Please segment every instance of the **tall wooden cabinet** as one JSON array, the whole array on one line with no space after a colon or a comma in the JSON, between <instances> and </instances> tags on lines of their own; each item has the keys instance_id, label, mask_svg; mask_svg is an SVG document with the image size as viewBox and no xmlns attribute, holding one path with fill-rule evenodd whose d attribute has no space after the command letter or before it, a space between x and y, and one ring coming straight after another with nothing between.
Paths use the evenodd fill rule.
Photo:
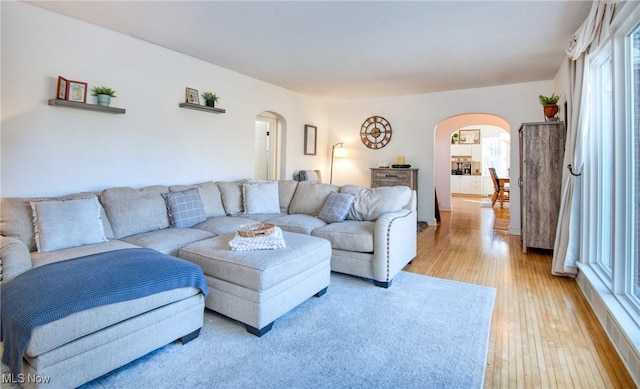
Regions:
<instances>
[{"instance_id":1,"label":"tall wooden cabinet","mask_svg":"<svg viewBox=\"0 0 640 389\"><path fill-rule=\"evenodd\" d=\"M527 253L527 248L554 249L556 229L560 205L565 139L565 128L563 122L535 122L522 124L519 131L520 167L520 174L521 234L523 253Z\"/></svg>"}]
</instances>

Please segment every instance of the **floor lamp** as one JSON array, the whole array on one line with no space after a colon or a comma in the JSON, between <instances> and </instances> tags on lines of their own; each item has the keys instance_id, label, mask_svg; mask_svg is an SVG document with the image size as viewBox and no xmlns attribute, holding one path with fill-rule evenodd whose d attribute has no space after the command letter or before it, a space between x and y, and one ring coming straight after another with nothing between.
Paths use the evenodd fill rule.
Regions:
<instances>
[{"instance_id":1,"label":"floor lamp","mask_svg":"<svg viewBox=\"0 0 640 389\"><path fill-rule=\"evenodd\" d=\"M344 146L344 143L340 142L335 144L332 147L331 163L330 176L330 184L332 184L332 177L334 161L334 158L346 158L347 156L347 150Z\"/></svg>"}]
</instances>

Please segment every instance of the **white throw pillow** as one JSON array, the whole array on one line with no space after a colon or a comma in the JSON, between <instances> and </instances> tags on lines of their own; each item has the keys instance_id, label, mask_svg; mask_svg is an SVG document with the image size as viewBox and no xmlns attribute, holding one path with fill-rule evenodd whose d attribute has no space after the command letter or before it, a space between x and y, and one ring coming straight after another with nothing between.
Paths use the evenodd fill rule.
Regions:
<instances>
[{"instance_id":1,"label":"white throw pillow","mask_svg":"<svg viewBox=\"0 0 640 389\"><path fill-rule=\"evenodd\" d=\"M30 204L32 208L36 247L38 252L46 252L85 245L99 243L107 241L101 216L101 209L97 197L93 197L64 200L53 200L31 201Z\"/></svg>"},{"instance_id":2,"label":"white throw pillow","mask_svg":"<svg viewBox=\"0 0 640 389\"><path fill-rule=\"evenodd\" d=\"M243 188L244 209L246 214L262 214L279 213L280 211L278 183L277 181L250 181L244 183Z\"/></svg>"},{"instance_id":3,"label":"white throw pillow","mask_svg":"<svg viewBox=\"0 0 640 389\"><path fill-rule=\"evenodd\" d=\"M347 217L347 219L361 221L375 221L382 215L387 213L399 211L408 204L411 198L412 191L409 187L403 186L380 187L371 189L367 189L352 185L345 185L340 188L342 193L353 193L356 197Z\"/></svg>"}]
</instances>

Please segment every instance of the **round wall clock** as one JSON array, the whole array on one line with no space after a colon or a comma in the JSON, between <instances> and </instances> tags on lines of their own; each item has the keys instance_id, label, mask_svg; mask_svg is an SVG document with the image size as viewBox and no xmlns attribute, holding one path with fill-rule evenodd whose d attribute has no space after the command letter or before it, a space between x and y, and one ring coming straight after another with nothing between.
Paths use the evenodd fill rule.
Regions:
<instances>
[{"instance_id":1,"label":"round wall clock","mask_svg":"<svg viewBox=\"0 0 640 389\"><path fill-rule=\"evenodd\" d=\"M361 140L366 147L373 149L380 149L387 145L391 138L392 131L390 123L384 118L380 116L372 116L365 120L361 127L360 136L361 136Z\"/></svg>"}]
</instances>

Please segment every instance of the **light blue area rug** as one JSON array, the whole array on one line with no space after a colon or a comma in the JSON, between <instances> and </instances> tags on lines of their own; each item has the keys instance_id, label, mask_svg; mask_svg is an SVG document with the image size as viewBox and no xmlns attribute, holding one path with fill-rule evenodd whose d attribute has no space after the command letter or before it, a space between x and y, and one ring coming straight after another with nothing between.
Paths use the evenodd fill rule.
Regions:
<instances>
[{"instance_id":1,"label":"light blue area rug","mask_svg":"<svg viewBox=\"0 0 640 389\"><path fill-rule=\"evenodd\" d=\"M241 324L207 310L205 314L205 324L199 337L186 345L175 342L85 385L83 389L108 388L387 388L479 388L483 386L491 318L496 289L401 272L387 290L359 278L333 273L327 294L319 298L311 298L276 321L272 330L261 338L250 335Z\"/></svg>"}]
</instances>

